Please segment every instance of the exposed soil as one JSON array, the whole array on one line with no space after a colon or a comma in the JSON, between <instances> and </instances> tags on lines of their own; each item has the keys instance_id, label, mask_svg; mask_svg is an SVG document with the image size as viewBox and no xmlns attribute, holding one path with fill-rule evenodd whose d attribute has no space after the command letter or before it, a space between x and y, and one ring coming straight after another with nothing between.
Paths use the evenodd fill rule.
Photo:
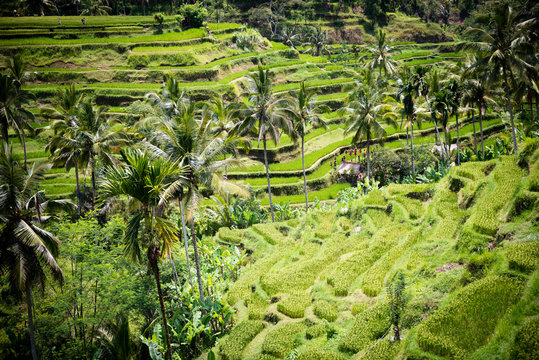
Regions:
<instances>
[{"instance_id":1,"label":"exposed soil","mask_svg":"<svg viewBox=\"0 0 539 360\"><path fill-rule=\"evenodd\" d=\"M436 268L435 271L438 272L444 272L459 268L461 268L465 265L454 263L449 262L441 267Z\"/></svg>"}]
</instances>

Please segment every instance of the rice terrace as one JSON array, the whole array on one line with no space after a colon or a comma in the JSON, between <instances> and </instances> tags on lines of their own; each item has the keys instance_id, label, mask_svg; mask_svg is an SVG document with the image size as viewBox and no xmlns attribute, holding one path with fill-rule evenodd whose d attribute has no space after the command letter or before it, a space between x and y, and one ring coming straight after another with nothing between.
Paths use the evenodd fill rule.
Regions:
<instances>
[{"instance_id":1,"label":"rice terrace","mask_svg":"<svg viewBox=\"0 0 539 360\"><path fill-rule=\"evenodd\" d=\"M520 0L4 0L0 14L0 359L224 360L539 359L539 101L538 4L534 1Z\"/></svg>"}]
</instances>

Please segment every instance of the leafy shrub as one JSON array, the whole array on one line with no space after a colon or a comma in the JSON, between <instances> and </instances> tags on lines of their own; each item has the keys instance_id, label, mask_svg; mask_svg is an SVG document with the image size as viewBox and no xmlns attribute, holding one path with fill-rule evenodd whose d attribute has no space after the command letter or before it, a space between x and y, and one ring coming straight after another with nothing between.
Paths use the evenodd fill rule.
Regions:
<instances>
[{"instance_id":1,"label":"leafy shrub","mask_svg":"<svg viewBox=\"0 0 539 360\"><path fill-rule=\"evenodd\" d=\"M284 357L288 352L294 348L294 338L296 334L301 333L306 330L306 325L300 322L288 322L286 323L282 323L278 325L267 334L262 344L262 353L269 354L278 357Z\"/></svg>"},{"instance_id":2,"label":"leafy shrub","mask_svg":"<svg viewBox=\"0 0 539 360\"><path fill-rule=\"evenodd\" d=\"M295 318L302 318L304 315L304 311L310 304L310 295L306 293L295 293L287 296L277 304L277 309L282 313L290 317Z\"/></svg>"},{"instance_id":3,"label":"leafy shrub","mask_svg":"<svg viewBox=\"0 0 539 360\"><path fill-rule=\"evenodd\" d=\"M325 300L317 300L313 305L314 314L321 319L324 319L331 322L336 320L338 316L338 311L334 304Z\"/></svg>"},{"instance_id":4,"label":"leafy shrub","mask_svg":"<svg viewBox=\"0 0 539 360\"><path fill-rule=\"evenodd\" d=\"M511 244L507 246L507 258L509 262L509 268L517 270L527 273L531 272L538 267L539 263L539 241L533 241L531 242L521 243L517 243Z\"/></svg>"},{"instance_id":5,"label":"leafy shrub","mask_svg":"<svg viewBox=\"0 0 539 360\"><path fill-rule=\"evenodd\" d=\"M239 360L243 359L242 354L244 348L264 327L263 323L260 321L247 320L239 323L228 336L222 339L219 346L222 357L225 360Z\"/></svg>"},{"instance_id":6,"label":"leafy shrub","mask_svg":"<svg viewBox=\"0 0 539 360\"><path fill-rule=\"evenodd\" d=\"M346 357L338 353L331 351L327 350L315 349L309 349L304 351L298 356L297 360L346 360Z\"/></svg>"},{"instance_id":7,"label":"leafy shrub","mask_svg":"<svg viewBox=\"0 0 539 360\"><path fill-rule=\"evenodd\" d=\"M539 358L539 316L535 316L527 319L526 320L518 332L513 343L510 354L510 359L530 360Z\"/></svg>"},{"instance_id":8,"label":"leafy shrub","mask_svg":"<svg viewBox=\"0 0 539 360\"><path fill-rule=\"evenodd\" d=\"M326 328L324 324L315 324L315 325L308 327L306 331L306 339L310 340L321 336L325 334L326 332Z\"/></svg>"},{"instance_id":9,"label":"leafy shrub","mask_svg":"<svg viewBox=\"0 0 539 360\"><path fill-rule=\"evenodd\" d=\"M373 306L356 316L355 322L350 330L340 342L339 345L339 350L345 352L356 353L366 348L372 341L377 339L387 331L390 325L389 319L387 315L387 305L380 303Z\"/></svg>"},{"instance_id":10,"label":"leafy shrub","mask_svg":"<svg viewBox=\"0 0 539 360\"><path fill-rule=\"evenodd\" d=\"M264 317L269 305L267 301L259 297L256 293L252 293L250 297L245 300L245 304L248 310L248 318L251 320L260 320L264 319Z\"/></svg>"},{"instance_id":11,"label":"leafy shrub","mask_svg":"<svg viewBox=\"0 0 539 360\"><path fill-rule=\"evenodd\" d=\"M523 283L514 278L492 276L477 281L462 289L452 301L432 315L420 324L417 330L417 340L420 347L425 350L439 355L459 359L465 358L471 353L486 343L494 330L499 317L503 315L510 306L518 300L523 289Z\"/></svg>"},{"instance_id":12,"label":"leafy shrub","mask_svg":"<svg viewBox=\"0 0 539 360\"><path fill-rule=\"evenodd\" d=\"M248 50L252 50L257 47L261 47L264 43L264 39L256 29L246 28L234 33L232 37L232 41L236 44L238 48Z\"/></svg>"},{"instance_id":13,"label":"leafy shrub","mask_svg":"<svg viewBox=\"0 0 539 360\"><path fill-rule=\"evenodd\" d=\"M206 18L207 18L208 14L207 10L199 2L194 4L184 4L179 8L179 13L183 18L181 22L183 29L198 28L202 27Z\"/></svg>"},{"instance_id":14,"label":"leafy shrub","mask_svg":"<svg viewBox=\"0 0 539 360\"><path fill-rule=\"evenodd\" d=\"M224 241L238 244L242 242L243 234L243 230L231 229L227 227L223 227L218 230L218 237Z\"/></svg>"}]
</instances>

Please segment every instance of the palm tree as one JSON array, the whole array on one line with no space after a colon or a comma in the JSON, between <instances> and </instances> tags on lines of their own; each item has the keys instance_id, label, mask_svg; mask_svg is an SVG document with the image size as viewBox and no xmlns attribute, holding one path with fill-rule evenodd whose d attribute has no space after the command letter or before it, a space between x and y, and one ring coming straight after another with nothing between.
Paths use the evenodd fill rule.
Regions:
<instances>
[{"instance_id":1,"label":"palm tree","mask_svg":"<svg viewBox=\"0 0 539 360\"><path fill-rule=\"evenodd\" d=\"M296 31L294 27L291 27L283 26L279 34L276 35L276 38L286 45L293 49L295 48L295 43L297 43L299 38L299 34Z\"/></svg>"},{"instance_id":2,"label":"palm tree","mask_svg":"<svg viewBox=\"0 0 539 360\"><path fill-rule=\"evenodd\" d=\"M529 41L527 31L535 26L536 20L523 18L521 14L514 12L510 5L506 4L496 8L490 20L490 29L470 28L465 32L479 39L478 41L469 41L461 43L460 47L476 51L481 57L475 65L476 68L482 69L489 73L489 80L493 82L501 80L503 84L507 106L510 115L514 152L517 153L517 144L511 96L515 72L523 73L525 69L533 68L534 64L529 63L527 57L535 58L534 43Z\"/></svg>"},{"instance_id":3,"label":"palm tree","mask_svg":"<svg viewBox=\"0 0 539 360\"><path fill-rule=\"evenodd\" d=\"M362 58L371 60L367 63L368 68L374 69L379 68L379 76L381 76L383 70L386 75L394 73L396 71L397 63L394 59L391 58L391 53L398 51L389 45L386 41L386 33L380 29L376 34L376 44L375 44L365 50L369 53Z\"/></svg>"},{"instance_id":4,"label":"palm tree","mask_svg":"<svg viewBox=\"0 0 539 360\"><path fill-rule=\"evenodd\" d=\"M95 203L97 186L96 181L96 172L98 160L108 165L119 162L114 155L121 146L125 146L131 143L129 135L122 129L114 129L115 121L105 116L106 108L101 106L96 108L90 101L83 101L77 107L73 115L65 119L56 120L50 127L59 133L51 139L48 148L59 163L63 163L68 168L73 165L77 174L78 166L85 167L87 172L90 172L92 185L92 207Z\"/></svg>"},{"instance_id":5,"label":"palm tree","mask_svg":"<svg viewBox=\"0 0 539 360\"><path fill-rule=\"evenodd\" d=\"M327 46L329 41L327 31L318 26L314 26L311 30L307 38L307 42L303 45L309 47L305 51L305 53L310 53L316 56L320 56L324 53L329 53Z\"/></svg>"},{"instance_id":6,"label":"palm tree","mask_svg":"<svg viewBox=\"0 0 539 360\"><path fill-rule=\"evenodd\" d=\"M267 159L267 146L266 142L268 136L272 139L275 144L278 144L281 136L281 130L290 134L293 132L293 125L290 119L294 116L291 111L293 100L288 97L280 97L273 93L268 71L259 66L258 73L249 77L250 88L248 94L248 101L246 104L246 117L237 127L239 133L244 134L248 132L256 132L258 136L258 142L263 141L264 155L264 162L268 187L268 192L272 221L275 222L272 199L268 160Z\"/></svg>"},{"instance_id":7,"label":"palm tree","mask_svg":"<svg viewBox=\"0 0 539 360\"><path fill-rule=\"evenodd\" d=\"M444 133L445 140L445 144L443 144L447 158L448 163L449 161L450 142L448 130L449 120L449 116L451 112L452 108L451 96L448 89L443 89L435 93L430 102L431 115L434 121L438 121L442 125L442 129Z\"/></svg>"},{"instance_id":8,"label":"palm tree","mask_svg":"<svg viewBox=\"0 0 539 360\"><path fill-rule=\"evenodd\" d=\"M62 282L63 274L55 259L60 241L51 233L37 226L34 220L34 206L28 206L35 195L35 191L50 166L34 164L32 168L27 171L13 156L8 146L4 144L0 157L0 273L6 274L7 283L12 294L19 299L25 296L28 315L28 326L30 338L32 358L38 360L37 352L35 343L33 309L33 287L38 284L43 291L46 280L46 272L50 273L55 280Z\"/></svg>"},{"instance_id":9,"label":"palm tree","mask_svg":"<svg viewBox=\"0 0 539 360\"><path fill-rule=\"evenodd\" d=\"M228 138L232 132L240 116L241 112L240 104L233 102L225 102L222 96L215 96L206 106L203 112L203 116L209 116L213 123L212 133L224 139ZM227 169L225 166L224 170L225 174L225 178L227 178ZM234 151L235 155L236 151Z\"/></svg>"},{"instance_id":10,"label":"palm tree","mask_svg":"<svg viewBox=\"0 0 539 360\"><path fill-rule=\"evenodd\" d=\"M458 117L461 110L460 104L462 99L462 87L458 79L452 78L446 86L448 92L449 98L449 103L451 114L455 116L456 122L457 147L457 165L460 165L460 147L459 126Z\"/></svg>"},{"instance_id":11,"label":"palm tree","mask_svg":"<svg viewBox=\"0 0 539 360\"><path fill-rule=\"evenodd\" d=\"M415 103L414 98L416 90L415 86L412 82L410 78L405 78L403 79L399 79L397 84L398 90L396 97L397 100L402 102L402 111L406 118L406 127L410 127L411 133L411 154L412 176L415 183L416 176L415 171L414 146L414 135L413 131L414 127L414 123L419 122L421 118L417 117L419 110Z\"/></svg>"},{"instance_id":12,"label":"palm tree","mask_svg":"<svg viewBox=\"0 0 539 360\"><path fill-rule=\"evenodd\" d=\"M167 192L167 196L180 196L180 214L184 231L184 239L188 256L185 219L190 222L199 294L203 302L204 298L194 219L194 214L198 207L202 196L199 187L203 186L221 194L230 193L244 195L248 194L244 188L229 181L222 176L221 170L227 166L239 164L236 159L225 157L239 147L243 145L244 139L231 136L225 138L214 135L212 131L211 117L203 116L198 103L188 101L178 108L178 112L175 116L167 118L163 117L154 122L156 129L154 137L150 141L149 147L155 154L179 163L186 168L185 182L170 188ZM187 217L184 213L183 200L187 206ZM187 190L185 195L183 189Z\"/></svg>"},{"instance_id":13,"label":"palm tree","mask_svg":"<svg viewBox=\"0 0 539 360\"><path fill-rule=\"evenodd\" d=\"M2 133L2 137L5 142L9 142L8 128L12 126L19 138L23 147L24 155L24 168L27 164L26 137L25 129L31 132L35 131L30 124L35 121L34 115L29 111L21 107L28 102L32 97L29 93L22 91L17 88L17 82L9 75L0 74L0 128Z\"/></svg>"},{"instance_id":14,"label":"palm tree","mask_svg":"<svg viewBox=\"0 0 539 360\"><path fill-rule=\"evenodd\" d=\"M178 230L175 224L165 217L165 210L170 198L167 191L170 187L175 187L185 180L186 169L177 162L172 162L167 159L153 156L147 152L136 149L126 149L121 152L124 163L120 165L105 167L105 180L101 183L100 195L102 199L110 199L126 197L135 209L127 223L127 227L124 237L126 255L134 262L142 262L142 249L145 248L148 267L153 273L158 293L167 347L167 353L169 360L172 358L166 312L160 280L159 258L169 254L173 245L177 240L176 234ZM168 179L177 179L172 182Z\"/></svg>"},{"instance_id":15,"label":"palm tree","mask_svg":"<svg viewBox=\"0 0 539 360\"><path fill-rule=\"evenodd\" d=\"M69 140L62 136L55 134L50 143L46 145L46 150L50 151L53 164L63 166L69 172L72 166L75 170L76 188L76 193L78 209L78 215L80 216L82 209L82 203L80 189L79 172L79 168L81 164L81 144L73 140ZM64 90L61 89L57 90L57 97L52 99L52 106L44 109L44 113L54 119L61 120L58 122L53 122L48 128L61 131L70 126L71 118L75 116L77 108L85 95L77 90L75 84L72 84ZM57 146L62 148L56 148Z\"/></svg>"},{"instance_id":16,"label":"palm tree","mask_svg":"<svg viewBox=\"0 0 539 360\"><path fill-rule=\"evenodd\" d=\"M29 65L25 62L20 54L13 55L7 62L6 66L9 75L13 79L13 83L17 91L20 92L22 86L26 80L28 76L28 71Z\"/></svg>"},{"instance_id":17,"label":"palm tree","mask_svg":"<svg viewBox=\"0 0 539 360\"><path fill-rule=\"evenodd\" d=\"M481 147L481 151L483 159L484 157L484 146L483 123L483 116L487 109L487 102L495 103L494 99L493 99L487 95L487 89L485 85L485 78L479 78L475 79L471 78L467 83L466 90L466 98L468 102L472 104L472 106L477 106L479 118L480 131Z\"/></svg>"},{"instance_id":18,"label":"palm tree","mask_svg":"<svg viewBox=\"0 0 539 360\"><path fill-rule=\"evenodd\" d=\"M91 15L96 16L105 15L109 15L109 12L112 11L112 8L108 6L108 1L106 0L83 0L83 7L86 7L85 8L81 13L81 15Z\"/></svg>"},{"instance_id":19,"label":"palm tree","mask_svg":"<svg viewBox=\"0 0 539 360\"><path fill-rule=\"evenodd\" d=\"M379 120L384 120L387 125L397 126L394 119L395 114L389 111L390 105L383 103L385 95L378 89L372 86L368 86L364 83L357 83L357 88L346 96L345 101L345 105L341 110L350 115L346 123L345 135L354 132L355 133L352 139L352 144L356 144L365 138L367 147L367 177L370 182L370 143L373 138L380 138L385 136L386 132Z\"/></svg>"},{"instance_id":20,"label":"palm tree","mask_svg":"<svg viewBox=\"0 0 539 360\"><path fill-rule=\"evenodd\" d=\"M304 140L308 126L317 127L321 126L328 128L327 124L325 122L319 115L320 112L325 112L329 111L329 107L325 106L316 105L316 97L314 91L310 91L305 88L305 83L303 80L298 91L291 92L291 96L293 100L293 107L294 115L293 119L295 132L301 139L301 152L304 186L306 209L307 212L308 208L308 198L305 167L304 152Z\"/></svg>"}]
</instances>

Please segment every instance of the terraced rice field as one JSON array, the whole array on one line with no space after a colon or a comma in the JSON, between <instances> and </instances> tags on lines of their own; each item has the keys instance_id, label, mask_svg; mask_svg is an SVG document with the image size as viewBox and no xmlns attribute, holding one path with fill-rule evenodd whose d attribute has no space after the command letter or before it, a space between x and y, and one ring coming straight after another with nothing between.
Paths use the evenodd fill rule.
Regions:
<instances>
[{"instance_id":1,"label":"terraced rice field","mask_svg":"<svg viewBox=\"0 0 539 360\"><path fill-rule=\"evenodd\" d=\"M9 29L0 40L0 62L15 51L24 54L32 66L26 89L36 96L33 112L39 116L41 108L47 105L57 91L75 82L82 91L95 97L97 103L108 106L110 115L124 121L133 121L138 115L132 113L131 103L144 99L146 93L159 91L164 76L175 75L181 82L181 87L197 100L205 100L220 94L230 100L238 98L245 88L247 75L252 74L260 64L271 71L275 92L287 92L298 88L301 81L318 93L317 101L327 105L334 111L323 115L330 129L311 129L306 137L306 163L309 188L317 198L334 199L337 193L344 185L332 185L329 175L329 161L350 146L351 137L343 134L344 129L343 120L336 110L342 106L348 88L352 87L358 74L354 61L334 60L335 55L328 57L315 57L275 42L267 42L266 48L261 51L239 49L231 45L231 36L243 26L236 24L210 24L211 37L202 29L193 29L181 32L175 32L173 18L165 18L165 34L153 34L151 17L108 18L88 17L87 27L81 27L79 18L65 18L61 26L48 19L33 19L29 22L18 19L0 19L0 29ZM290 195L299 194L301 182L301 163L298 148L287 136L283 136L279 144L268 143L273 186ZM394 58L405 63L449 63L463 55L454 52L454 43L420 44L402 42L396 44L400 51ZM250 166L229 170L230 178L251 186L256 193L262 194L265 187L264 170L260 160L261 144L253 142ZM44 184L48 196L70 196L74 190L73 175L53 168ZM30 161L45 161L48 155L44 149L49 133L45 131L28 141ZM386 128L389 137L386 146L393 149L405 149L408 145L404 131L398 128ZM430 144L434 142L432 124L417 132L416 144ZM471 135L471 125L465 125L460 133L464 138ZM500 120L489 120L485 125L487 129L500 126ZM301 196L291 197L291 202L301 202ZM41 117L42 125L47 125L47 120ZM14 147L21 146L13 138ZM454 138L453 126L450 133Z\"/></svg>"}]
</instances>

